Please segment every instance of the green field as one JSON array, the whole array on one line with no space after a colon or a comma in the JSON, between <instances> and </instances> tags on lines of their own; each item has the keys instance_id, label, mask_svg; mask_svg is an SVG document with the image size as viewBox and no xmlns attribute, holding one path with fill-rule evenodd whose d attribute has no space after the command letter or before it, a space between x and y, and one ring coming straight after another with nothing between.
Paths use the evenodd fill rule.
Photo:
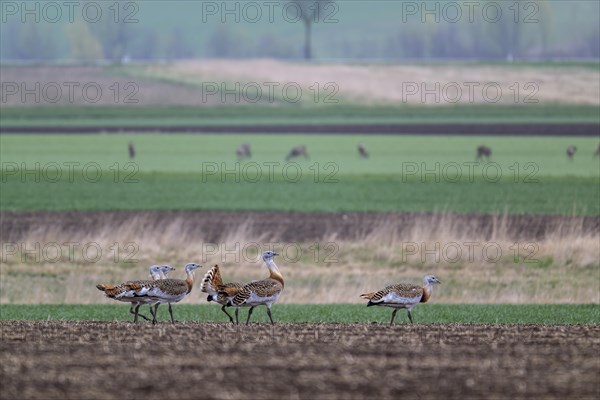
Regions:
<instances>
[{"instance_id":1,"label":"green field","mask_svg":"<svg viewBox=\"0 0 600 400\"><path fill-rule=\"evenodd\" d=\"M383 105L375 107L344 104L323 106L317 105L296 106L288 104L276 107L250 105L246 106L232 105L225 107L214 107L166 106L162 107L144 106L115 107L111 106L96 107L84 106L62 106L3 107L0 126L35 126L104 125L108 126L145 125L174 125L263 124L392 123L471 123L475 122L484 123L550 123L567 122L571 123L600 122L598 107L593 105L545 104L523 106L519 105L453 105L431 106L409 105L395 106Z\"/></svg>"},{"instance_id":2,"label":"green field","mask_svg":"<svg viewBox=\"0 0 600 400\"><path fill-rule=\"evenodd\" d=\"M598 144L597 138L541 137L511 137L336 135L177 135L155 134L105 135L11 135L0 135L0 156L2 163L0 202L2 210L22 211L31 210L274 210L297 211L440 211L599 215L600 211L600 158L592 156ZM311 159L298 159L286 164L284 158L290 148L299 144L306 144ZM252 160L236 163L235 148L242 142L251 142L253 154ZM474 164L476 146L484 143L493 149L492 161ZM361 159L356 152L357 142L364 142L371 155L369 159ZM133 163L127 157L127 145L130 141L136 144L137 155ZM575 144L579 150L572 162L566 158L565 148Z\"/></svg>"},{"instance_id":3,"label":"green field","mask_svg":"<svg viewBox=\"0 0 600 400\"><path fill-rule=\"evenodd\" d=\"M417 307L413 310L413 317L416 323L441 324L461 323L494 324L600 324L600 306L596 304L574 305L557 304L552 305L457 305L430 304ZM276 305L272 308L274 319L279 322L297 322L316 323L325 322L350 323L389 322L392 310L384 307L367 307L363 305L326 304L328 305ZM128 313L128 306L124 304L90 305L4 305L0 306L0 320L101 320L105 321L120 320L132 320L132 315ZM202 321L227 322L227 317L220 311L220 307L213 305L194 305L185 304L173 306L175 318L180 321ZM258 307L253 314L252 322L269 322L264 307ZM409 323L405 311L399 310L395 323ZM160 321L168 321L168 312L166 307L159 307L159 317ZM240 319L245 320L248 311L243 308L240 312ZM147 308L143 307L144 314L148 314Z\"/></svg>"}]
</instances>

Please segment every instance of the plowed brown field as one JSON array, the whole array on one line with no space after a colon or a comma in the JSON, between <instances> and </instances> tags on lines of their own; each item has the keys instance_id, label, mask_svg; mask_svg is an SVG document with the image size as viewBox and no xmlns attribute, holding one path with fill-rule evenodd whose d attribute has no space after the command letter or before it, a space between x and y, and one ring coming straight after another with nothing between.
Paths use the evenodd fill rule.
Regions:
<instances>
[{"instance_id":1,"label":"plowed brown field","mask_svg":"<svg viewBox=\"0 0 600 400\"><path fill-rule=\"evenodd\" d=\"M56 322L4 321L0 323L0 398L5 399L166 399L231 398L254 399L347 399L414 398L418 399L531 398L597 398L600 394L600 326L486 325L423 325L333 324L290 324L234 326L228 324L182 323L153 326L120 322Z\"/></svg>"}]
</instances>

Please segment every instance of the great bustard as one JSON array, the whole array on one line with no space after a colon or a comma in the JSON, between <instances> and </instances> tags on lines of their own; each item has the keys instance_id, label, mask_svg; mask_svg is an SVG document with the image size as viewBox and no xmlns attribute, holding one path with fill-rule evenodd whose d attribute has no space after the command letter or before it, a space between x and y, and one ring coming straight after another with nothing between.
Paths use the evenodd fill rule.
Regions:
<instances>
[{"instance_id":1,"label":"great bustard","mask_svg":"<svg viewBox=\"0 0 600 400\"><path fill-rule=\"evenodd\" d=\"M236 149L236 153L238 160L241 160L245 158L251 158L251 153L250 144L248 143L244 143Z\"/></svg>"},{"instance_id":2,"label":"great bustard","mask_svg":"<svg viewBox=\"0 0 600 400\"><path fill-rule=\"evenodd\" d=\"M172 310L172 304L181 301L186 295L190 293L193 287L194 279L194 271L202 266L194 263L189 263L185 265L185 270L187 277L185 280L179 279L167 279L154 281L148 285L128 284L124 285L130 290L119 295L122 297L132 297L144 302L150 303L154 303L153 318L153 325L156 321L157 309L160 304L165 303L169 305L169 311L172 323L175 323Z\"/></svg>"},{"instance_id":3,"label":"great bustard","mask_svg":"<svg viewBox=\"0 0 600 400\"><path fill-rule=\"evenodd\" d=\"M224 284L220 273L218 265L214 265L204 276L202 280L201 289L202 292L208 293L207 301L209 302L214 301L222 305L221 309L229 318L230 322L234 323L232 316L227 312L226 307L229 301L232 300L239 291L244 285L243 283L235 282ZM236 316L236 324L238 321L238 315L239 307L235 309Z\"/></svg>"},{"instance_id":4,"label":"great bustard","mask_svg":"<svg viewBox=\"0 0 600 400\"><path fill-rule=\"evenodd\" d=\"M271 251L267 251L263 253L263 258L270 273L269 278L262 280L249 283L240 288L237 294L232 299L228 301L227 306L232 306L236 308L243 307L250 307L246 323L248 325L254 307L261 305L265 305L267 309L267 313L272 324L274 323L271 312L271 306L279 299L284 287L284 279L273 259L278 254ZM225 291L218 293L226 295Z\"/></svg>"},{"instance_id":5,"label":"great bustard","mask_svg":"<svg viewBox=\"0 0 600 400\"><path fill-rule=\"evenodd\" d=\"M157 280L166 278L169 272L175 268L165 265L154 265L149 268L151 280L143 280L129 281L119 285L103 284L99 284L95 287L104 292L106 296L115 300L132 303L130 305L130 313L134 314L134 323L138 321L138 315L149 321L150 319L144 315L139 313L140 306L147 303L135 298L122 295L129 291L129 284L144 285L148 285Z\"/></svg>"},{"instance_id":6,"label":"great bustard","mask_svg":"<svg viewBox=\"0 0 600 400\"><path fill-rule=\"evenodd\" d=\"M362 294L361 297L369 300L367 307L374 306L382 306L394 308L391 319L390 324L393 324L395 316L398 310L403 308L407 309L409 319L412 324L413 322L411 310L417 303L424 303L428 301L432 294L434 284L442 283L433 275L428 275L423 278L424 287L417 285L401 283L396 285L389 286L379 291L370 293Z\"/></svg>"},{"instance_id":7,"label":"great bustard","mask_svg":"<svg viewBox=\"0 0 600 400\"><path fill-rule=\"evenodd\" d=\"M284 160L288 161L293 158L299 157L300 156L304 156L305 159L308 159L308 155L306 145L302 145L292 148Z\"/></svg>"},{"instance_id":8,"label":"great bustard","mask_svg":"<svg viewBox=\"0 0 600 400\"><path fill-rule=\"evenodd\" d=\"M485 157L488 161L491 156L492 152L491 148L484 145L477 146L477 150L476 161L479 161Z\"/></svg>"},{"instance_id":9,"label":"great bustard","mask_svg":"<svg viewBox=\"0 0 600 400\"><path fill-rule=\"evenodd\" d=\"M359 143L357 147L358 151L360 156L364 158L368 158L369 157L369 153L368 153L364 144L363 143Z\"/></svg>"},{"instance_id":10,"label":"great bustard","mask_svg":"<svg viewBox=\"0 0 600 400\"><path fill-rule=\"evenodd\" d=\"M574 154L576 153L577 149L577 147L575 146L570 146L566 149L566 153L569 159L572 160L573 160Z\"/></svg>"},{"instance_id":11,"label":"great bustard","mask_svg":"<svg viewBox=\"0 0 600 400\"><path fill-rule=\"evenodd\" d=\"M128 147L129 158L132 159L136 158L135 157L136 152L135 147L133 143L134 142L129 142Z\"/></svg>"}]
</instances>

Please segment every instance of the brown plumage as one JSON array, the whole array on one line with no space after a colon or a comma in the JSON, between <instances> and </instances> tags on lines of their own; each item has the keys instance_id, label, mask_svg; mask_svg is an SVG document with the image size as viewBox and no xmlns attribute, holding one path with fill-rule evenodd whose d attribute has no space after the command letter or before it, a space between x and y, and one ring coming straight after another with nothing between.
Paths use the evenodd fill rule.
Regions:
<instances>
[{"instance_id":1,"label":"brown plumage","mask_svg":"<svg viewBox=\"0 0 600 400\"><path fill-rule=\"evenodd\" d=\"M242 307L250 307L246 323L248 324L254 308L259 305L265 305L267 309L267 313L272 324L274 323L271 312L271 306L279 299L284 287L284 281L282 276L272 258L279 254L269 251L263 252L263 258L270 273L269 278L262 280L249 283L240 288L235 296L226 305L236 307L236 317L237 315L237 308Z\"/></svg>"},{"instance_id":2,"label":"brown plumage","mask_svg":"<svg viewBox=\"0 0 600 400\"><path fill-rule=\"evenodd\" d=\"M388 286L381 290L374 292L362 294L361 297L369 300L367 306L383 306L390 307L395 309L392 314L390 325L393 323L397 310L403 308L407 309L409 320L413 322L411 311L412 307L419 303L425 303L431 298L433 284L437 284L441 283L434 275L428 275L423 278L424 286L402 283Z\"/></svg>"},{"instance_id":3,"label":"brown plumage","mask_svg":"<svg viewBox=\"0 0 600 400\"><path fill-rule=\"evenodd\" d=\"M222 305L221 309L229 318L232 323L234 322L232 316L227 312L226 307L229 301L233 299L239 291L244 285L243 283L235 282L224 284L220 273L218 265L214 265L204 276L202 280L201 289L202 292L208 293L207 300L209 302L214 301ZM236 307L236 323L238 320L238 310Z\"/></svg>"}]
</instances>

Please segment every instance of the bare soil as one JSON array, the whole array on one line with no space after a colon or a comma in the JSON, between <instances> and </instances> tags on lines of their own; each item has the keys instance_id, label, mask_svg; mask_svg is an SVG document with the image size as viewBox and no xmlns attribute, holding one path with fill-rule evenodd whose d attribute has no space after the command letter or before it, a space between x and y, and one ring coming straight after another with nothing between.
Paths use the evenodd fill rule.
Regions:
<instances>
[{"instance_id":1,"label":"bare soil","mask_svg":"<svg viewBox=\"0 0 600 400\"><path fill-rule=\"evenodd\" d=\"M112 73L102 66L73 66L58 65L54 66L21 66L15 67L3 66L1 81L6 84L17 85L18 89L15 94L7 94L2 106L42 106L65 105L88 106L108 105L129 106L142 106L171 104L197 106L206 106L219 104L208 97L203 98L201 87L195 87L138 77L134 78Z\"/></svg>"},{"instance_id":2,"label":"bare soil","mask_svg":"<svg viewBox=\"0 0 600 400\"><path fill-rule=\"evenodd\" d=\"M600 231L600 216L562 216L518 214L495 215L491 214L417 213L410 212L400 213L347 212L343 213L268 212L182 211L51 212L44 211L32 212L0 212L0 237L2 241L18 241L29 232L44 226L58 228L65 233L97 230L107 226L116 226L142 218L149 229L161 227L176 219L182 220L181 231L201 231L205 240L216 243L230 232L234 232L244 223L248 228L248 235L263 235L277 237L279 241L300 242L317 241L332 235L339 239L359 240L379 229L384 225L401 235L412 230L416 226L436 226L442 224L449 228L467 231L488 241L495 235L502 234L515 240L539 240L549 235L560 235L573 231L583 234L593 234Z\"/></svg>"},{"instance_id":3,"label":"bare soil","mask_svg":"<svg viewBox=\"0 0 600 400\"><path fill-rule=\"evenodd\" d=\"M187 323L150 325L119 322L89 322L1 321L0 326L0 399L122 399L133 398L156 399L174 398L183 399L283 399L390 399L395 398L442 399L519 398L592 399L600 397L600 326L484 325L290 324L235 326L229 324Z\"/></svg>"}]
</instances>

